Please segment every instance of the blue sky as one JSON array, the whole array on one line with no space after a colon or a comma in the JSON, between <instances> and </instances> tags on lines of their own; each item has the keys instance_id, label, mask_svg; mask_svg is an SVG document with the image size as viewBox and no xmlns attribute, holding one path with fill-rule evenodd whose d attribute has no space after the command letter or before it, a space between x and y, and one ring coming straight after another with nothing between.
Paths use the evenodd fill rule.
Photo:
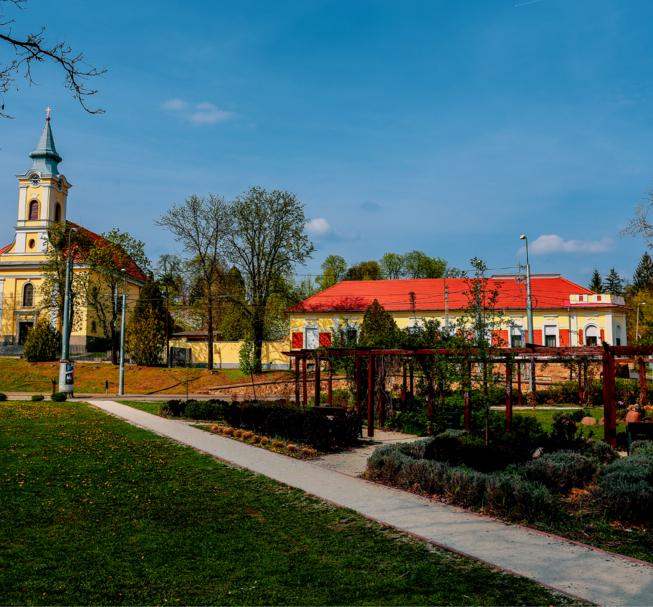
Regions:
<instances>
[{"instance_id":1,"label":"blue sky","mask_svg":"<svg viewBox=\"0 0 653 607\"><path fill-rule=\"evenodd\" d=\"M118 227L147 242L151 258L175 250L172 238L154 225L152 220L191 194L217 193L232 198L253 185L290 190L305 204L317 252L305 272L317 272L326 255L336 253L353 262L418 248L464 269L475 255L497 269L525 261L518 236L530 235L532 272L556 272L585 285L594 266L604 274L613 266L629 277L645 249L643 242L617 237L653 177L653 4L612 0L543 0L527 3L499 0L421 2L258 1L244 0L185 3L166 0L106 3L30 0L25 11L15 13L17 33L45 24L49 38L63 38L109 72L94 84L101 91L89 104L106 109L104 116L87 116L61 85L60 75L54 68L36 68L35 77L40 85L7 94L5 101L15 120L0 120L0 237L3 243L12 241L17 209L17 173L25 171L43 126L46 106L52 107L52 126L58 150L65 160L59 167L72 184L69 218L99 232ZM0 62L6 62L8 49L0 48Z\"/></svg>"}]
</instances>

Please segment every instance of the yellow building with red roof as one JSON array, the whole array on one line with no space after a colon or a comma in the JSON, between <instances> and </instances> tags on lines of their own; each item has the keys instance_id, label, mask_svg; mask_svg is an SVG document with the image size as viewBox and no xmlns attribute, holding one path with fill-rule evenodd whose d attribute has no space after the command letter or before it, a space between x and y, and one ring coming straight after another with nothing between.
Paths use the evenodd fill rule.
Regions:
<instances>
[{"instance_id":1,"label":"yellow building with red roof","mask_svg":"<svg viewBox=\"0 0 653 607\"><path fill-rule=\"evenodd\" d=\"M458 318L465 313L468 302L465 292L470 290L465 278L440 279L343 281L307 299L289 310L292 349L309 349L330 345L333 333L340 330L347 332L355 339L366 310L375 299L392 314L399 328L414 326L426 319L438 320L444 326L453 326ZM610 294L599 294L555 274L535 274L531 276L534 327L532 337L527 334L527 295L524 277L519 275L494 275L488 281L488 290L498 290L497 309L502 311L507 324L501 330L503 341L514 348L530 343L557 347L600 344L603 340L612 345L626 345L626 308L623 297Z\"/></svg>"},{"instance_id":2,"label":"yellow building with red roof","mask_svg":"<svg viewBox=\"0 0 653 607\"><path fill-rule=\"evenodd\" d=\"M36 149L28 155L33 161L32 167L24 173L16 176L19 182L17 219L14 241L0 249L0 354L20 354L27 333L34 324L40 314L49 314L54 327L60 329L55 311L43 309L41 288L43 279L42 266L45 261L48 248L48 230L54 223L67 221L68 197L72 185L59 171L58 166L62 159L56 150L49 115ZM81 323L77 323L71 335L71 344L86 345L88 337L101 337L97 321L87 309L82 309ZM137 266L133 265L127 271L128 292L132 301L137 297L142 285L147 279ZM76 229L83 232L95 243L102 242L102 237L80 226L73 224ZM89 272L88 268L74 263L73 272Z\"/></svg>"}]
</instances>

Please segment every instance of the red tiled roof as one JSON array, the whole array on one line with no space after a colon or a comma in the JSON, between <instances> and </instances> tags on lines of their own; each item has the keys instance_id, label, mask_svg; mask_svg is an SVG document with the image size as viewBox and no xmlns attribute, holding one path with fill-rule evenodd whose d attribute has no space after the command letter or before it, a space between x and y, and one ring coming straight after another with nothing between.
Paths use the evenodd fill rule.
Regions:
<instances>
[{"instance_id":1,"label":"red tiled roof","mask_svg":"<svg viewBox=\"0 0 653 607\"><path fill-rule=\"evenodd\" d=\"M95 233L87 229L72 222L66 222L70 225L82 232L88 237L100 246L103 246L103 243L107 243L106 239ZM130 260L130 264L127 270L127 275L141 282L145 282L149 279L134 262ZM14 244L12 243L0 249L0 256L4 253Z\"/></svg>"},{"instance_id":2,"label":"red tiled roof","mask_svg":"<svg viewBox=\"0 0 653 607\"><path fill-rule=\"evenodd\" d=\"M467 308L468 301L465 291L470 291L466 279L405 279L407 280L343 281L311 297L287 311L292 312L319 311L364 311L376 298L388 311L411 311L409 292L415 292L415 309L421 311L445 310L444 287L448 287L449 310ZM594 294L591 290L560 277L531 277L533 308L560 308L569 306L569 294ZM488 289L498 288L499 293L497 308L508 309L526 309L526 284L519 284L512 278L489 279ZM602 304L583 304L590 306Z\"/></svg>"}]
</instances>

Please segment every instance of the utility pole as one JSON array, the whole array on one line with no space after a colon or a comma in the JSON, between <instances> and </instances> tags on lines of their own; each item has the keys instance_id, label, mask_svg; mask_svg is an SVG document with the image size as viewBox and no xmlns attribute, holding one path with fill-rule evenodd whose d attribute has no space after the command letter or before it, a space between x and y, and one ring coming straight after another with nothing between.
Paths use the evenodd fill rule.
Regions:
<instances>
[{"instance_id":1,"label":"utility pole","mask_svg":"<svg viewBox=\"0 0 653 607\"><path fill-rule=\"evenodd\" d=\"M526 268L527 292L527 312L528 336L530 340L530 343L534 343L534 329L532 305L531 282L530 268L528 250L528 239L526 235L522 235L519 239L525 240L527 261ZM529 377L529 390L533 392L533 375L532 368Z\"/></svg>"},{"instance_id":2,"label":"utility pole","mask_svg":"<svg viewBox=\"0 0 653 607\"><path fill-rule=\"evenodd\" d=\"M77 228L71 228L68 237L68 243L66 269L64 307L63 315L62 342L62 352L59 369L59 392L63 392L72 395L74 391L74 364L69 359L69 346L70 320L69 316L70 304L70 278L72 261L71 244L71 236L73 231L77 232Z\"/></svg>"},{"instance_id":3,"label":"utility pole","mask_svg":"<svg viewBox=\"0 0 653 607\"><path fill-rule=\"evenodd\" d=\"M124 395L124 373L125 351L125 330L126 308L126 269L121 269L124 278L123 287L122 305L121 324L120 358L119 385L118 395Z\"/></svg>"}]
</instances>

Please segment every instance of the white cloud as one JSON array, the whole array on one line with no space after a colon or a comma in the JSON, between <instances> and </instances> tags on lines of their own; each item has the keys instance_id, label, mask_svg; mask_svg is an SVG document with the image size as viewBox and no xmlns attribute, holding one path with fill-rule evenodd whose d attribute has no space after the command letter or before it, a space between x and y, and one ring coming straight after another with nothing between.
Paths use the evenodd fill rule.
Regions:
<instances>
[{"instance_id":1,"label":"white cloud","mask_svg":"<svg viewBox=\"0 0 653 607\"><path fill-rule=\"evenodd\" d=\"M309 221L305 228L308 234L314 238L324 240L355 240L358 238L358 234L354 231L344 234L334 229L325 218L316 218Z\"/></svg>"},{"instance_id":2,"label":"white cloud","mask_svg":"<svg viewBox=\"0 0 653 607\"><path fill-rule=\"evenodd\" d=\"M237 116L234 112L221 110L213 104L208 102L203 102L191 104L180 99L170 99L163 104L163 109L175 114L181 118L190 122L196 126L207 125L213 125L228 120Z\"/></svg>"},{"instance_id":3,"label":"white cloud","mask_svg":"<svg viewBox=\"0 0 653 607\"><path fill-rule=\"evenodd\" d=\"M574 240L564 241L563 238L557 235L542 235L529 244L529 253L535 255L562 253L587 253L592 254L613 252L615 248L615 240L606 237L598 241L590 241ZM519 252L522 255L525 251L525 247L522 247Z\"/></svg>"}]
</instances>

